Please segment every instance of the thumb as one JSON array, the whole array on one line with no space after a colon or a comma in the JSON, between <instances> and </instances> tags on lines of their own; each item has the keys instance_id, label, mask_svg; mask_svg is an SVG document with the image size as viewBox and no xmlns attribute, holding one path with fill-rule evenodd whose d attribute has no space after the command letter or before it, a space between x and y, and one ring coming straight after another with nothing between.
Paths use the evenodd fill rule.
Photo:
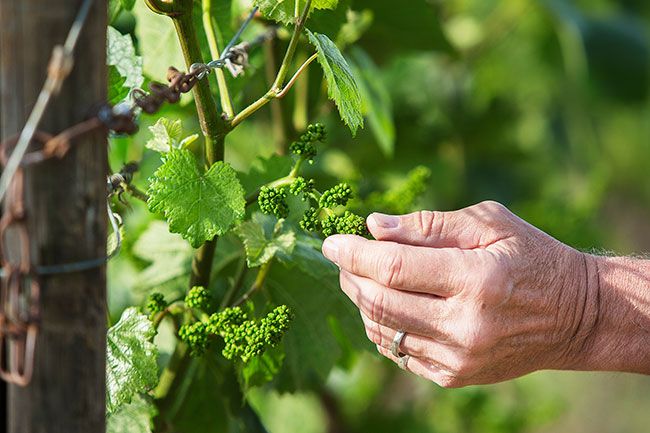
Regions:
<instances>
[{"instance_id":1,"label":"thumb","mask_svg":"<svg viewBox=\"0 0 650 433\"><path fill-rule=\"evenodd\" d=\"M471 216L461 211L444 212L434 211L420 211L404 215L389 215L378 213L374 213L368 216L367 223L370 233L378 240L395 242L409 245L442 248L452 247L461 248L475 248L479 243L477 225Z\"/></svg>"}]
</instances>

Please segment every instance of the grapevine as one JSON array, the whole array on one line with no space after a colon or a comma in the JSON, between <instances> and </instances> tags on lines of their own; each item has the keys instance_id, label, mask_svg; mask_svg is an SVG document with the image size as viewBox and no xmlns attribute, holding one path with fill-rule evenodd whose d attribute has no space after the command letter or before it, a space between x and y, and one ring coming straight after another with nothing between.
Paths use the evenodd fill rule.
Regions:
<instances>
[{"instance_id":1,"label":"grapevine","mask_svg":"<svg viewBox=\"0 0 650 433\"><path fill-rule=\"evenodd\" d=\"M305 23L314 9L311 0L288 4L276 9L254 0L255 8L247 14L235 36L224 48L220 46L221 29L217 29L210 0L202 0L201 21L204 32L196 32L194 2L187 0L147 0L147 4L155 13L172 18L189 72L170 69L171 86L151 83L151 94L138 88L111 87L111 100L123 100L118 106L130 111L129 97L134 95L146 114L154 113L167 103L177 103L181 93L192 91L201 135L183 129L187 125L179 119L161 117L151 126L146 148L160 156L156 170L146 179L137 170L147 166L138 162L126 177L110 181L119 204L127 204L125 194L146 203L147 210L162 222L161 231L143 233L132 249L152 284L140 310L151 329L144 340L150 343L157 332L163 340L173 335L173 349L162 361L149 353L148 365L161 362L163 369L154 388L141 387L132 393L155 395L155 405L160 414L153 423L161 431L190 431L184 426L176 426L165 410L178 404L175 399L188 380L208 363L207 371L219 371L219 387L238 385L224 392L246 393L250 387L261 386L296 369L296 358L285 358L285 349L302 350L305 327L313 328L330 345L340 344L330 328L338 315L350 312L341 295L333 299L332 313L308 298L298 302L324 280L332 278L333 269L319 253L321 239L338 233L369 237L364 215L356 206L362 202L356 182L321 178L318 158L328 150L328 129L324 122L305 120L302 127L284 131L282 141L273 137L279 154L249 162L249 168L237 169L225 157L226 142L231 133L268 103L278 104L316 59L322 68L332 102L353 134L363 125L361 97L353 75L343 55L327 36L306 30ZM240 108L243 92L234 97L232 80L246 80L250 57L272 38L286 44L285 52L268 92ZM246 26L260 15L287 25L290 36L287 42L277 36L286 34L272 26L268 27L245 41L239 40ZM109 33L119 46L110 73L125 74L142 67L140 62L133 62L130 69L122 69L126 41L115 30ZM290 266L296 266L296 276L308 282L297 292L298 283L284 280ZM212 60L201 62L204 52L196 35L205 36ZM312 50L313 54L296 65L297 51ZM159 42L142 39L142 47L153 47ZM217 90L207 78L213 71L216 75ZM142 335L125 343L131 345L143 343ZM123 371L137 371L137 359ZM148 183L142 191L136 185L144 180ZM131 77L133 82L142 83L144 77ZM333 368L333 361L327 361L326 369ZM224 375L236 376L234 381L225 379Z\"/></svg>"}]
</instances>

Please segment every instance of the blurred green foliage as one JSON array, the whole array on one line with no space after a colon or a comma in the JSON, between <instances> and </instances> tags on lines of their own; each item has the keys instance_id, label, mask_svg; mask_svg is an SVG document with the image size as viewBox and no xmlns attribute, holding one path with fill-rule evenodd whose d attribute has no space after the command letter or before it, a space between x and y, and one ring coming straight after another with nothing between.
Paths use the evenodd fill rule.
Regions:
<instances>
[{"instance_id":1,"label":"blurred green foliage","mask_svg":"<svg viewBox=\"0 0 650 433\"><path fill-rule=\"evenodd\" d=\"M430 169L427 192L415 208L454 209L488 199L500 200L523 218L577 249L612 249L625 253L650 249L648 222L650 205L650 2L643 0L412 0L406 3L384 0L351 0L343 3L348 13L330 13L318 24L332 29L347 21L336 42L341 46L356 42L356 47L345 51L361 84L367 125L354 139L340 126L336 111L321 105L321 73L313 68L302 93L300 85L283 101L280 125L265 109L230 135L225 158L237 169L246 171L257 155L268 157L283 145L277 134L287 142L313 118L329 125L329 147L309 170L321 182L347 179L365 199L374 191L401 186L409 169L422 164ZM249 398L270 432L489 432L511 433L532 431L561 414L565 403L540 375L494 387L445 390L412 378L372 355L350 351L343 367L332 372L325 386L314 386L296 395L261 389L250 390ZM152 218L136 203L126 212L129 226L122 254L110 267L110 306L114 321L125 306L142 301L152 283L169 293L185 279L189 256L186 247L168 248L175 236L160 233L160 247L138 248L137 240ZM134 138L112 138L111 161L113 169L130 160L143 161L135 183L143 185L161 161L145 147L155 118L142 116L140 132ZM159 41L173 40L138 0L134 13L139 21L124 12L114 24L123 33L160 32ZM232 83L241 93L234 99L239 108L266 88L262 53L254 54L245 84ZM181 120L184 132L200 131L187 105L164 107L163 116ZM178 268L149 269L149 277L138 276L156 254L172 254ZM177 53L166 45L166 57L144 56L144 69L160 72ZM217 258L219 269L231 266L227 242ZM287 277L278 273L272 282ZM244 8L233 6L233 15Z\"/></svg>"}]
</instances>

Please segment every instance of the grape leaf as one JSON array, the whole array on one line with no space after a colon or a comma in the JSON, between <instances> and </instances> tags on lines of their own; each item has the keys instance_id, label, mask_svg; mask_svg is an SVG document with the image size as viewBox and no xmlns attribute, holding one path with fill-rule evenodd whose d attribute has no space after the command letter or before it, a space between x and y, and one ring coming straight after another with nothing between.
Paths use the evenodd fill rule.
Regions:
<instances>
[{"instance_id":1,"label":"grape leaf","mask_svg":"<svg viewBox=\"0 0 650 433\"><path fill-rule=\"evenodd\" d=\"M378 143L383 153L388 157L392 157L394 152L395 138L395 127L393 119L392 106L390 95L379 70L367 53L358 47L354 47L351 52L353 61L350 64L355 74L359 79L358 83L360 92L362 96L362 106L363 114L367 117L370 128Z\"/></svg>"},{"instance_id":2,"label":"grape leaf","mask_svg":"<svg viewBox=\"0 0 650 433\"><path fill-rule=\"evenodd\" d=\"M144 146L150 149L162 153L168 152L172 149L184 149L198 139L199 134L193 134L181 139L183 132L182 124L180 119L172 120L162 117L153 125L148 128L153 134L153 138L148 141Z\"/></svg>"},{"instance_id":3,"label":"grape leaf","mask_svg":"<svg viewBox=\"0 0 650 433\"><path fill-rule=\"evenodd\" d=\"M241 182L247 194L252 194L261 186L267 183L288 175L293 167L293 162L291 158L286 156L281 156L276 154L268 158L257 157L250 165L249 172L240 175Z\"/></svg>"},{"instance_id":4,"label":"grape leaf","mask_svg":"<svg viewBox=\"0 0 650 433\"><path fill-rule=\"evenodd\" d=\"M285 360L277 379L279 390L291 392L300 389L309 389L317 383L324 381L332 368L344 355L344 348L338 338L344 338L347 344L357 349L371 347L367 340L358 310L338 287L338 269L324 258L315 247L316 243L309 236L300 235L290 261L283 261L277 266L272 267L267 282L268 293L272 301L277 304L287 304L295 314L290 330L284 336ZM344 333L338 337L335 333L340 330ZM336 323L336 331L331 325Z\"/></svg>"},{"instance_id":5,"label":"grape leaf","mask_svg":"<svg viewBox=\"0 0 650 433\"><path fill-rule=\"evenodd\" d=\"M119 31L114 28L109 26L107 32L107 65L114 65L122 76L126 78L124 85L130 89L141 86L144 80L143 75L143 62L142 57L136 55L135 49L130 34L122 35Z\"/></svg>"},{"instance_id":6,"label":"grape leaf","mask_svg":"<svg viewBox=\"0 0 650 433\"><path fill-rule=\"evenodd\" d=\"M318 60L323 70L328 86L328 92L329 98L333 100L337 106L342 120L350 129L355 136L358 127L363 127L362 104L358 86L351 70L349 66L336 46L327 36L307 30L308 36L311 43L316 47L318 54Z\"/></svg>"},{"instance_id":7,"label":"grape leaf","mask_svg":"<svg viewBox=\"0 0 650 433\"><path fill-rule=\"evenodd\" d=\"M155 386L158 380L157 361L157 350L152 340L156 332L150 320L144 315L139 313L136 308L132 307L124 311L119 321L107 331L107 367L106 378L107 394L106 399L107 413L112 413L125 403L129 403L135 394L147 391Z\"/></svg>"},{"instance_id":8,"label":"grape leaf","mask_svg":"<svg viewBox=\"0 0 650 433\"><path fill-rule=\"evenodd\" d=\"M133 287L141 291L148 291L155 289L167 295L174 293L178 288L186 285L190 267L192 250L187 243L179 235L170 233L166 224L161 221L152 221L146 230L140 236L133 246L132 253L137 257L151 264L139 273Z\"/></svg>"},{"instance_id":9,"label":"grape leaf","mask_svg":"<svg viewBox=\"0 0 650 433\"><path fill-rule=\"evenodd\" d=\"M169 66L174 66L180 69L184 67L185 61L181 51L180 46L172 20L165 16L153 13L146 5L144 1L138 1L133 9L133 13L136 18L136 34L141 52L148 54L144 57L143 69L144 73L151 79L162 82L167 82L166 78L167 72Z\"/></svg>"},{"instance_id":10,"label":"grape leaf","mask_svg":"<svg viewBox=\"0 0 650 433\"><path fill-rule=\"evenodd\" d=\"M149 127L154 137L146 142L145 147L163 153L168 152L173 148L178 147L178 143L180 142L182 133L182 123L180 119L172 120L162 117L157 120L155 124Z\"/></svg>"},{"instance_id":11,"label":"grape leaf","mask_svg":"<svg viewBox=\"0 0 650 433\"><path fill-rule=\"evenodd\" d=\"M115 105L127 97L130 89L124 85L127 79L121 75L116 66L112 65L108 65L108 101L111 105Z\"/></svg>"},{"instance_id":12,"label":"grape leaf","mask_svg":"<svg viewBox=\"0 0 650 433\"><path fill-rule=\"evenodd\" d=\"M153 433L151 419L156 414L156 410L153 404L148 400L137 394L129 404L124 405L117 411L107 416L106 423L106 433Z\"/></svg>"},{"instance_id":13,"label":"grape leaf","mask_svg":"<svg viewBox=\"0 0 650 433\"><path fill-rule=\"evenodd\" d=\"M254 0L254 5L260 8L260 10L264 16L271 19L285 24L289 24L295 22L296 8L296 0ZM310 12L316 9L335 9L338 3L338 0L312 0L310 8ZM299 0L297 7L300 14L305 6L307 0Z\"/></svg>"},{"instance_id":14,"label":"grape leaf","mask_svg":"<svg viewBox=\"0 0 650 433\"><path fill-rule=\"evenodd\" d=\"M253 387L261 386L270 381L277 375L282 365L284 357L283 347L279 346L265 351L261 356L253 357L248 363L239 363L238 368L239 380L242 386L243 391L246 392Z\"/></svg>"},{"instance_id":15,"label":"grape leaf","mask_svg":"<svg viewBox=\"0 0 650 433\"><path fill-rule=\"evenodd\" d=\"M283 221L278 221L274 218L257 212L252 215L251 220L241 223L237 229L237 233L241 239L245 248L247 259L247 263L249 268L260 266L270 260L278 253L290 255L294 247L296 239L295 234L291 229L283 229Z\"/></svg>"},{"instance_id":16,"label":"grape leaf","mask_svg":"<svg viewBox=\"0 0 650 433\"><path fill-rule=\"evenodd\" d=\"M266 433L258 417L245 400L241 392L236 373L231 363L213 351L208 351L203 357L191 359L185 375L181 378L182 383L177 392L169 398L174 399L170 410L165 411L160 414L169 426L169 431L180 432L222 433L229 432Z\"/></svg>"},{"instance_id":17,"label":"grape leaf","mask_svg":"<svg viewBox=\"0 0 650 433\"><path fill-rule=\"evenodd\" d=\"M175 149L163 156L163 163L156 171L150 180L148 205L151 212L163 214L168 223L171 232L180 234L195 248L218 235L224 234L237 222L243 218L245 210L244 191L233 168L228 164L221 161L216 163L206 171L189 150Z\"/></svg>"}]
</instances>

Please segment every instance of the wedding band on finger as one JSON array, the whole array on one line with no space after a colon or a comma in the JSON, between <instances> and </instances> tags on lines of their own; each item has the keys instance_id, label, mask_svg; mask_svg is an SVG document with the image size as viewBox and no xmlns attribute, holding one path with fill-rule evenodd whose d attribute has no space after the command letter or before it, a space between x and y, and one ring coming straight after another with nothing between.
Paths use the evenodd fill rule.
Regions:
<instances>
[{"instance_id":1,"label":"wedding band on finger","mask_svg":"<svg viewBox=\"0 0 650 433\"><path fill-rule=\"evenodd\" d=\"M402 342L402 341L406 334L406 332L399 329L396 333L390 346L390 350L393 356L397 357L398 358L404 357L404 354L400 352L399 348Z\"/></svg>"},{"instance_id":2,"label":"wedding band on finger","mask_svg":"<svg viewBox=\"0 0 650 433\"><path fill-rule=\"evenodd\" d=\"M410 358L410 355L402 355L398 360L398 364L399 368L403 370L407 370L407 365Z\"/></svg>"}]
</instances>

